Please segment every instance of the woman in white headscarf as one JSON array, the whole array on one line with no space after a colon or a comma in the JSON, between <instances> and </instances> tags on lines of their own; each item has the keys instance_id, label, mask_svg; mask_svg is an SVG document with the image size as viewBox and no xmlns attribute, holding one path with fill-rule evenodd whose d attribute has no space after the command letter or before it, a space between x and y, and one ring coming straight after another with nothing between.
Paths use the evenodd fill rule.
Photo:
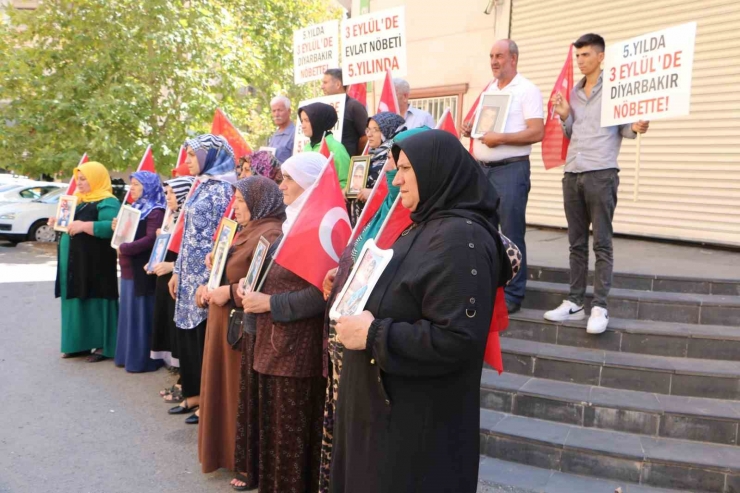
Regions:
<instances>
[{"instance_id":1,"label":"woman in white headscarf","mask_svg":"<svg viewBox=\"0 0 740 493\"><path fill-rule=\"evenodd\" d=\"M248 442L246 453L246 475L235 489L246 490L259 486L260 493L306 492L315 493L318 489L318 483L324 400L326 383L323 373L323 318L325 303L321 291L292 272L273 262L260 293L245 293L243 297L244 312L256 314L256 338L253 369L257 372L258 401L244 404L251 407L250 419L258 421L259 433ZM307 191L316 181L328 159L318 153L305 152L289 158L282 166L283 181L280 186L286 208L287 219L283 224L283 239L293 225L308 196ZM268 258L275 254L272 248ZM282 238L273 243L278 246Z\"/></svg>"}]
</instances>

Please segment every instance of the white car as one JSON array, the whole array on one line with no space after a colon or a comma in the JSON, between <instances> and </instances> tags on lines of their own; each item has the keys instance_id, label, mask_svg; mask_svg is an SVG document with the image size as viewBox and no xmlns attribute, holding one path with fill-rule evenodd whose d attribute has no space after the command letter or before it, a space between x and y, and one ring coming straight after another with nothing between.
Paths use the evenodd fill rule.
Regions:
<instances>
[{"instance_id":1,"label":"white car","mask_svg":"<svg viewBox=\"0 0 740 493\"><path fill-rule=\"evenodd\" d=\"M12 203L17 203L30 202L34 200L39 199L51 192L61 188L66 188L67 184L47 182L38 182L30 181L10 184L0 185L0 206Z\"/></svg>"},{"instance_id":2,"label":"white car","mask_svg":"<svg viewBox=\"0 0 740 493\"><path fill-rule=\"evenodd\" d=\"M59 197L66 192L66 188L58 188L41 198L23 203L13 203L0 206L0 238L16 243L25 241L52 242L56 240L56 232L47 225L48 219L55 216Z\"/></svg>"}]
</instances>

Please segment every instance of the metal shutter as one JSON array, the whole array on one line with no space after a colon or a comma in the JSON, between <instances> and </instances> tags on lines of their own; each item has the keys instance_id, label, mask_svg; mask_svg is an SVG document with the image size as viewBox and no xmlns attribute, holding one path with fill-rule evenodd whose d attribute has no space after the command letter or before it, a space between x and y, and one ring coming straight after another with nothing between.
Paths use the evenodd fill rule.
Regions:
<instances>
[{"instance_id":1,"label":"metal shutter","mask_svg":"<svg viewBox=\"0 0 740 493\"><path fill-rule=\"evenodd\" d=\"M622 144L619 201L614 222L614 232L646 236L734 245L740 245L740 55L740 3L736 0L703 0L697 3L674 0L631 0L597 4L591 1L575 0L565 3L560 0L512 0L511 37L520 48L519 72L541 88L546 102L566 55L568 44L585 32L596 32L605 37L607 44L663 28L695 20L698 24L693 76L690 117L651 122L650 131L642 139L638 202L633 201L635 161L635 142L625 139ZM532 157L532 186L527 213L528 224L567 226L563 211L561 185L562 169L545 172L541 159L540 146L534 146ZM575 81L581 78L580 72L574 67Z\"/></svg>"}]
</instances>

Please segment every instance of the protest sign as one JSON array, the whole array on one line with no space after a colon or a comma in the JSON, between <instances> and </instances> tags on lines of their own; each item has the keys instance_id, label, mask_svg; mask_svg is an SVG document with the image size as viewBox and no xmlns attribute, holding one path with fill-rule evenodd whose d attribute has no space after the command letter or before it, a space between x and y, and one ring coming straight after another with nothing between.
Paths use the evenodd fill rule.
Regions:
<instances>
[{"instance_id":1,"label":"protest sign","mask_svg":"<svg viewBox=\"0 0 740 493\"><path fill-rule=\"evenodd\" d=\"M640 36L611 45L606 48L604 66L604 81L601 114L601 126L605 127L644 120L650 120L689 115L694 49L697 23L692 22Z\"/></svg>"},{"instance_id":2,"label":"protest sign","mask_svg":"<svg viewBox=\"0 0 740 493\"><path fill-rule=\"evenodd\" d=\"M343 72L343 81L345 85L361 83L381 79L389 68L396 77L407 75L407 58L405 16L405 7L402 6L344 20L341 27L343 58L342 66Z\"/></svg>"},{"instance_id":3,"label":"protest sign","mask_svg":"<svg viewBox=\"0 0 740 493\"><path fill-rule=\"evenodd\" d=\"M334 107L337 113L337 122L331 130L335 140L341 143L346 98L346 94L337 94L339 95L325 96L299 102L298 108L317 102L328 104ZM295 132L293 154L303 152L305 146L311 139L303 134L300 119L300 115L298 115L295 125ZM316 136L320 138L322 136Z\"/></svg>"},{"instance_id":4,"label":"protest sign","mask_svg":"<svg viewBox=\"0 0 740 493\"><path fill-rule=\"evenodd\" d=\"M322 79L324 73L327 69L339 67L339 58L338 33L339 23L335 20L299 29L294 32L294 71L295 83L299 84Z\"/></svg>"}]
</instances>

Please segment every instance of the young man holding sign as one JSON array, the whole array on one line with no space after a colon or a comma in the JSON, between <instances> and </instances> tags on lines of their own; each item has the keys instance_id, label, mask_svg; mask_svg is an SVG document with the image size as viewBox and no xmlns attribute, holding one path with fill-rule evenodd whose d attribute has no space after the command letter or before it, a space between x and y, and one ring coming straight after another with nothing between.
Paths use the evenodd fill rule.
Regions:
<instances>
[{"instance_id":1,"label":"young man holding sign","mask_svg":"<svg viewBox=\"0 0 740 493\"><path fill-rule=\"evenodd\" d=\"M572 90L569 104L563 94L557 92L553 97L553 110L560 117L564 134L570 138L563 181L564 208L567 221L570 247L570 295L559 307L544 314L544 318L551 321L581 320L585 318L584 305L588 271L589 225L593 227L595 263L594 294L591 313L587 327L588 334L600 334L606 330L608 324L607 297L612 283L613 257L612 239L613 235L612 221L617 203L618 176L619 168L617 161L623 137L635 139L637 133L645 133L650 125L647 121L607 127L601 127L601 116L603 77L601 66L604 59L605 41L598 34L584 34L575 43L577 64L584 77Z\"/></svg>"}]
</instances>

